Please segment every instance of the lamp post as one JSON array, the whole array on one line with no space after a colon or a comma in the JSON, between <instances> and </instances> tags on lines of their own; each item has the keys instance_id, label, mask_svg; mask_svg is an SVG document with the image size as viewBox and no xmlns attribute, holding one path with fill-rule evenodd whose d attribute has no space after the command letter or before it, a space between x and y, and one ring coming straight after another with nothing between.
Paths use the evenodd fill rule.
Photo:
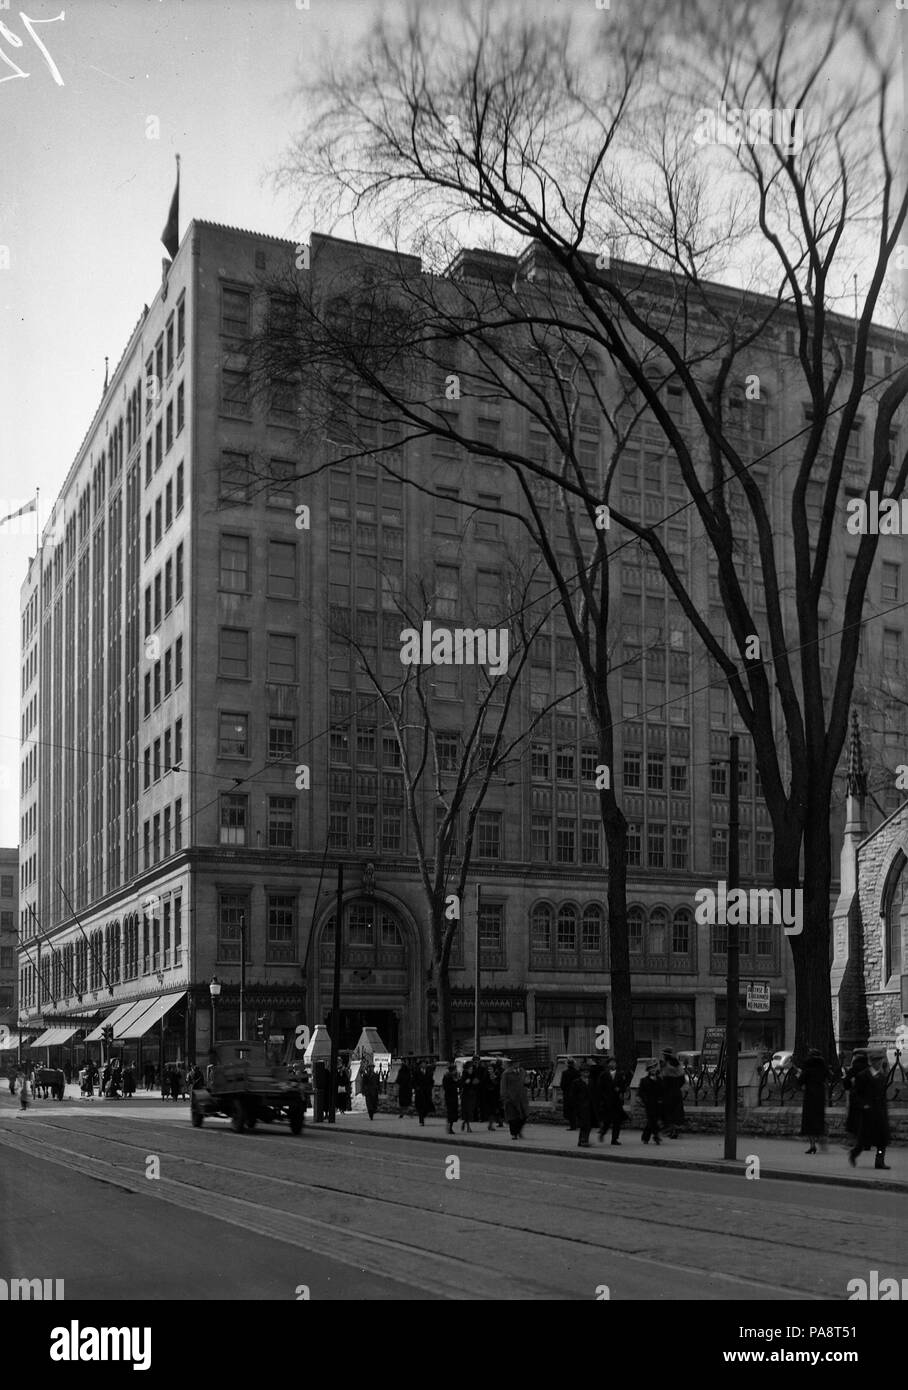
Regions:
<instances>
[{"instance_id":1,"label":"lamp post","mask_svg":"<svg viewBox=\"0 0 908 1390\"><path fill-rule=\"evenodd\" d=\"M216 1008L217 1000L221 992L222 986L217 976L213 976L209 985L209 989L211 1000L212 1011L211 1034L210 1045L214 1049L216 1038Z\"/></svg>"},{"instance_id":2,"label":"lamp post","mask_svg":"<svg viewBox=\"0 0 908 1390\"><path fill-rule=\"evenodd\" d=\"M24 1028L27 1024L27 1016L20 1012L17 1019L18 1029L17 1064L21 1067L22 1057L22 1033Z\"/></svg>"}]
</instances>

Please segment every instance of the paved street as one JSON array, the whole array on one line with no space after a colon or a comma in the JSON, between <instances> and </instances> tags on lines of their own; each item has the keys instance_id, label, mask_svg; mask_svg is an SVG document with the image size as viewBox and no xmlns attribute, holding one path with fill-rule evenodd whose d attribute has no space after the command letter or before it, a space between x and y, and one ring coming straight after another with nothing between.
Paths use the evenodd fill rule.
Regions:
<instances>
[{"instance_id":1,"label":"paved street","mask_svg":"<svg viewBox=\"0 0 908 1390\"><path fill-rule=\"evenodd\" d=\"M10 1270L65 1280L67 1298L289 1299L305 1284L312 1299L594 1299L605 1284L612 1300L844 1300L848 1280L877 1268L897 1273L903 1265L899 1194L783 1180L763 1181L654 1163L586 1161L587 1155L543 1153L534 1148L541 1125L524 1148L492 1136L485 1147L450 1140L435 1123L441 1143L416 1142L392 1132L396 1119L365 1135L366 1120L347 1116L334 1127L309 1125L298 1139L278 1125L239 1135L218 1119L192 1130L186 1105L38 1102L23 1116L6 1095L0 1101L0 1241ZM460 1160L459 1177L449 1177L452 1154Z\"/></svg>"}]
</instances>

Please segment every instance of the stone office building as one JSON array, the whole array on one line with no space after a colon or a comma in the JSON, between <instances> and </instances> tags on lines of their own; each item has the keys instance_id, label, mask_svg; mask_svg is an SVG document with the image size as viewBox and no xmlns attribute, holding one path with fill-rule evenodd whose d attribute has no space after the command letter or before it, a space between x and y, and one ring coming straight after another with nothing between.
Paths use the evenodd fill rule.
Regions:
<instances>
[{"instance_id":1,"label":"stone office building","mask_svg":"<svg viewBox=\"0 0 908 1390\"><path fill-rule=\"evenodd\" d=\"M370 1023L395 1050L432 1048L434 1035L426 916L405 808L399 752L331 619L341 610L388 670L400 670L399 618L393 600L411 575L429 575L440 615L453 615L459 594L472 612L501 613L503 556L516 534L508 520L479 522L467 504L475 489L504 506L521 504L509 469L486 464L480 481L445 440L407 442L394 461L438 486L437 498L407 487L367 458L344 462L300 433L301 401L292 382L275 381L267 400L250 391L242 345L263 312L261 281L297 262L294 244L210 223L192 222L153 302L143 310L67 476L23 588L22 878L20 992L33 1027L72 1017L71 1040L111 1022L121 1046L155 1057L202 1054L212 1039L211 979L222 984L214 1021L219 1037L238 1031L241 940L246 942L245 1027L289 1038L297 1024L323 1021L330 1008L335 865L346 864L341 1037L348 1044ZM515 708L525 722L565 685L562 703L542 720L514 772L493 781L477 825L472 883L481 889L481 909L467 913L452 963L456 1039L472 1036L472 977L477 926L482 955L482 1033L545 1033L555 1051L590 1049L597 1024L610 1021L603 845L590 773L596 750L579 696L567 628L554 617ZM724 1022L725 934L693 923L694 892L725 873L728 834L727 737L742 727L723 690L709 689L705 666L662 579L631 557L622 572L623 640L639 653L643 629L662 631L665 643L616 680L615 707L621 714L615 770L630 825L630 932L639 1051L697 1046L705 1027ZM771 983L771 1012L746 1018L742 1041L780 1047L793 1033L789 952L779 931L754 927L743 939L741 974ZM684 496L655 439L643 434L623 467L624 504L660 516ZM754 767L743 747L741 881L770 882L771 834ZM336 287L350 259L392 254L313 235L302 277ZM438 677L432 697L437 724L456 741L471 699L470 671ZM790 426L779 388L748 426L767 444ZM503 407L466 422L491 440L521 426ZM716 608L718 585L710 566L692 577L704 610ZM488 274L485 253L463 253L452 277ZM767 346L765 376L784 378L783 346ZM591 467L601 468L603 448L594 422L586 440ZM684 518L669 543L692 555L695 540ZM527 256L508 264L511 276L532 270ZM771 487L781 525L784 488ZM297 526L299 506L309 507L310 527Z\"/></svg>"}]
</instances>

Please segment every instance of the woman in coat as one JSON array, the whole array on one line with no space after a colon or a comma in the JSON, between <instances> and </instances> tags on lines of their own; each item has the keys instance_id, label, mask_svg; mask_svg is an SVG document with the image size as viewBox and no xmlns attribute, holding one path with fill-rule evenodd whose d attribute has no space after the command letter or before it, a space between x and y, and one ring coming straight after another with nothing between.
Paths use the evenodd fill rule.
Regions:
<instances>
[{"instance_id":1,"label":"woman in coat","mask_svg":"<svg viewBox=\"0 0 908 1390\"><path fill-rule=\"evenodd\" d=\"M504 1107L504 1111L513 1141L519 1139L529 1114L529 1105L527 1094L525 1074L517 1062L513 1061L508 1063L501 1076L500 1092Z\"/></svg>"},{"instance_id":2,"label":"woman in coat","mask_svg":"<svg viewBox=\"0 0 908 1390\"><path fill-rule=\"evenodd\" d=\"M677 1138L679 1130L685 1123L685 1117L683 1101L684 1071L677 1056L669 1049L665 1049L662 1055L661 1068L661 1077L663 1085L663 1114L667 1135L672 1138Z\"/></svg>"},{"instance_id":3,"label":"woman in coat","mask_svg":"<svg viewBox=\"0 0 908 1390\"><path fill-rule=\"evenodd\" d=\"M373 1066L369 1066L364 1071L361 1078L361 1090L364 1097L368 1114L371 1122L377 1109L379 1097L379 1080Z\"/></svg>"},{"instance_id":4,"label":"woman in coat","mask_svg":"<svg viewBox=\"0 0 908 1390\"><path fill-rule=\"evenodd\" d=\"M590 1085L590 1073L588 1067L582 1066L578 1075L571 1087L568 1097L572 1114L579 1130L578 1147L589 1147L589 1137L593 1121L593 1096Z\"/></svg>"},{"instance_id":5,"label":"woman in coat","mask_svg":"<svg viewBox=\"0 0 908 1390\"><path fill-rule=\"evenodd\" d=\"M411 1070L407 1063L403 1062L399 1068L397 1077L398 1097L399 1117L403 1118L410 1108L413 1096L413 1080Z\"/></svg>"},{"instance_id":6,"label":"woman in coat","mask_svg":"<svg viewBox=\"0 0 908 1390\"><path fill-rule=\"evenodd\" d=\"M442 1081L442 1087L445 1105L448 1135L454 1133L454 1123L458 1120L459 1110L459 1090L455 1064L452 1060L449 1064Z\"/></svg>"},{"instance_id":7,"label":"woman in coat","mask_svg":"<svg viewBox=\"0 0 908 1390\"><path fill-rule=\"evenodd\" d=\"M817 1139L825 1150L826 1121L825 1117L826 1091L829 1069L819 1050L815 1048L809 1048L807 1057L800 1073L800 1081L803 1088L802 1122L800 1131L801 1135L809 1138L810 1147L805 1152L814 1155L817 1151Z\"/></svg>"},{"instance_id":8,"label":"woman in coat","mask_svg":"<svg viewBox=\"0 0 908 1390\"><path fill-rule=\"evenodd\" d=\"M654 1062L647 1066L646 1074L639 1083L638 1095L645 1112L646 1122L641 1137L644 1144L648 1143L651 1137L657 1145L662 1144L659 1135L663 1110L663 1084L658 1063Z\"/></svg>"},{"instance_id":9,"label":"woman in coat","mask_svg":"<svg viewBox=\"0 0 908 1390\"><path fill-rule=\"evenodd\" d=\"M471 1062L467 1062L464 1066L461 1078L461 1113L462 1117L461 1132L472 1132L471 1123L478 1113L480 1082L478 1072L478 1066Z\"/></svg>"}]
</instances>

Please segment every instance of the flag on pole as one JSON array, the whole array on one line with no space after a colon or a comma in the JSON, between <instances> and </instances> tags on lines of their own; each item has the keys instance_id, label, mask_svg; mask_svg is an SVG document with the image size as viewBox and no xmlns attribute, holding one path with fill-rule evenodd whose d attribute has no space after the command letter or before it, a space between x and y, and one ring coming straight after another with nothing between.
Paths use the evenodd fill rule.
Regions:
<instances>
[{"instance_id":1,"label":"flag on pole","mask_svg":"<svg viewBox=\"0 0 908 1390\"><path fill-rule=\"evenodd\" d=\"M37 496L17 510L9 514L0 520L0 527L7 522L21 516L37 511Z\"/></svg>"},{"instance_id":2,"label":"flag on pole","mask_svg":"<svg viewBox=\"0 0 908 1390\"><path fill-rule=\"evenodd\" d=\"M177 169L176 183L170 206L167 222L161 236L161 240L171 258L175 258L179 245L179 195L180 173L180 156L176 155Z\"/></svg>"}]
</instances>

